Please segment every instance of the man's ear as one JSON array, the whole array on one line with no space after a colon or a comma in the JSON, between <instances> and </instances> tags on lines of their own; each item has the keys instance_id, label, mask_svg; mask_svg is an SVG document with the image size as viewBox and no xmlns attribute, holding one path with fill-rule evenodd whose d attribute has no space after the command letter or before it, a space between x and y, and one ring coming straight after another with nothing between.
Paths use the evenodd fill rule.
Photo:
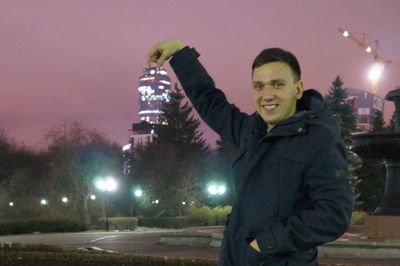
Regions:
<instances>
[{"instance_id":1,"label":"man's ear","mask_svg":"<svg viewBox=\"0 0 400 266\"><path fill-rule=\"evenodd\" d=\"M304 89L303 82L299 80L300 81L296 82L296 89L295 96L297 100L301 99L302 98Z\"/></svg>"}]
</instances>

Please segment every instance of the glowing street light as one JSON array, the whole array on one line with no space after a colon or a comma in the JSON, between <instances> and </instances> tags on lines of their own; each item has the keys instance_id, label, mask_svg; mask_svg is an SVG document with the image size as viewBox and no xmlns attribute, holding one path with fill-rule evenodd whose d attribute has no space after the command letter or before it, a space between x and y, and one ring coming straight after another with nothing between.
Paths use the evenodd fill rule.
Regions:
<instances>
[{"instance_id":1,"label":"glowing street light","mask_svg":"<svg viewBox=\"0 0 400 266\"><path fill-rule=\"evenodd\" d=\"M371 53L372 51L371 47L369 45L366 49L367 54L368 53Z\"/></svg>"},{"instance_id":2,"label":"glowing street light","mask_svg":"<svg viewBox=\"0 0 400 266\"><path fill-rule=\"evenodd\" d=\"M14 203L13 202L9 202L9 206L12 207L14 206Z\"/></svg>"},{"instance_id":3,"label":"glowing street light","mask_svg":"<svg viewBox=\"0 0 400 266\"><path fill-rule=\"evenodd\" d=\"M61 199L63 203L67 203L68 202L68 198L66 197L64 197Z\"/></svg>"},{"instance_id":4,"label":"glowing street light","mask_svg":"<svg viewBox=\"0 0 400 266\"><path fill-rule=\"evenodd\" d=\"M43 205L48 205L48 203L46 199L41 199L40 204Z\"/></svg>"},{"instance_id":5,"label":"glowing street light","mask_svg":"<svg viewBox=\"0 0 400 266\"><path fill-rule=\"evenodd\" d=\"M380 63L376 62L372 65L372 66L369 72L369 77L371 81L375 81L375 82L380 78L382 74L384 69L384 65Z\"/></svg>"},{"instance_id":6,"label":"glowing street light","mask_svg":"<svg viewBox=\"0 0 400 266\"><path fill-rule=\"evenodd\" d=\"M349 35L349 33L346 29L343 33L344 38L345 37L348 37Z\"/></svg>"},{"instance_id":7,"label":"glowing street light","mask_svg":"<svg viewBox=\"0 0 400 266\"><path fill-rule=\"evenodd\" d=\"M103 178L99 179L96 183L96 187L100 190L106 192L104 191L112 192L116 190L117 188L117 183L113 177L109 176L104 179ZM105 223L106 231L109 231L108 212L107 204L106 200L104 201L105 205Z\"/></svg>"},{"instance_id":8,"label":"glowing street light","mask_svg":"<svg viewBox=\"0 0 400 266\"><path fill-rule=\"evenodd\" d=\"M92 195L90 196L91 200L95 200L96 198L96 196L94 195Z\"/></svg>"},{"instance_id":9,"label":"glowing street light","mask_svg":"<svg viewBox=\"0 0 400 266\"><path fill-rule=\"evenodd\" d=\"M134 195L138 198L142 197L143 193L144 192L140 189L136 189L134 192Z\"/></svg>"}]
</instances>

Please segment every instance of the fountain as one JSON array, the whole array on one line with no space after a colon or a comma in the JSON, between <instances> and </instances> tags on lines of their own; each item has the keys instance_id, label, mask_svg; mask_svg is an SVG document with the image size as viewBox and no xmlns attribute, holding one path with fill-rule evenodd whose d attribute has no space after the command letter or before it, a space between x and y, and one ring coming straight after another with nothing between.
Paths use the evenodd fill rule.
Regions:
<instances>
[{"instance_id":1,"label":"fountain","mask_svg":"<svg viewBox=\"0 0 400 266\"><path fill-rule=\"evenodd\" d=\"M379 132L361 133L352 135L353 143L352 150L364 159L374 159L383 160L386 168L386 176L383 200L372 215L367 217L365 223L365 229L369 235L378 236L400 236L400 232L399 228L400 222L400 88L391 91L386 95L385 100L392 101L395 103L395 132Z\"/></svg>"}]
</instances>

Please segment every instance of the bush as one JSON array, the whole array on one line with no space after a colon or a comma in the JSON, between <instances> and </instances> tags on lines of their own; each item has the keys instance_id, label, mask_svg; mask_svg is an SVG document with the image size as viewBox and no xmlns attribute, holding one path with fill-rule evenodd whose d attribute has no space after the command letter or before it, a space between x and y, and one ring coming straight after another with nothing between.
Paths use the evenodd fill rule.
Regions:
<instances>
[{"instance_id":1,"label":"bush","mask_svg":"<svg viewBox=\"0 0 400 266\"><path fill-rule=\"evenodd\" d=\"M188 214L187 216L189 220L191 225L200 226L223 225L225 224L227 214L229 214L231 210L231 206L217 207L211 209L207 206L201 206L203 207L196 208L192 208L188 210Z\"/></svg>"},{"instance_id":2,"label":"bush","mask_svg":"<svg viewBox=\"0 0 400 266\"><path fill-rule=\"evenodd\" d=\"M193 208L189 209L187 217L190 222L191 225L202 226L206 226L215 225L216 223L216 218L211 209L207 206L201 206L203 207Z\"/></svg>"},{"instance_id":3,"label":"bush","mask_svg":"<svg viewBox=\"0 0 400 266\"><path fill-rule=\"evenodd\" d=\"M139 220L139 225L142 226L149 227L170 228L179 229L190 226L190 225L189 221L187 217L140 217Z\"/></svg>"},{"instance_id":4,"label":"bush","mask_svg":"<svg viewBox=\"0 0 400 266\"><path fill-rule=\"evenodd\" d=\"M53 219L38 219L16 220L12 220L0 222L0 235L11 234L18 234L38 232L75 232L84 231L88 229L88 225L82 222L74 220L70 220L63 218L55 218Z\"/></svg>"},{"instance_id":5,"label":"bush","mask_svg":"<svg viewBox=\"0 0 400 266\"><path fill-rule=\"evenodd\" d=\"M352 214L351 220L351 224L358 225L363 225L364 223L364 219L367 214L366 212L360 211L354 211Z\"/></svg>"},{"instance_id":6,"label":"bush","mask_svg":"<svg viewBox=\"0 0 400 266\"><path fill-rule=\"evenodd\" d=\"M110 230L121 230L119 231L126 230L135 230L138 225L138 218L134 217L110 217L112 218L108 218L108 221ZM100 217L98 223L98 228L104 228L105 222L105 217Z\"/></svg>"},{"instance_id":7,"label":"bush","mask_svg":"<svg viewBox=\"0 0 400 266\"><path fill-rule=\"evenodd\" d=\"M216 218L216 225L225 225L227 215L231 212L232 207L230 206L225 206L223 207L216 207L212 209L213 212Z\"/></svg>"}]
</instances>

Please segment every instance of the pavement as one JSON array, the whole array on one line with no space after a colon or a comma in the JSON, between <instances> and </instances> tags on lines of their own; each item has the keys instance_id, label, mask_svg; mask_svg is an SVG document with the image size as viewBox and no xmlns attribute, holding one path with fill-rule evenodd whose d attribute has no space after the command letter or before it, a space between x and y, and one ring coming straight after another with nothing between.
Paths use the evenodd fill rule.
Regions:
<instances>
[{"instance_id":1,"label":"pavement","mask_svg":"<svg viewBox=\"0 0 400 266\"><path fill-rule=\"evenodd\" d=\"M135 231L129 232L94 232L72 233L32 234L4 236L0 236L0 243L33 243L54 244L72 248L85 249L99 249L122 253L163 256L166 257L183 257L217 259L219 252L218 248L212 247L204 242L205 236L213 237L218 237L221 228L215 227L209 227L187 228L183 230L175 230L139 227ZM339 243L333 243L333 246L322 252L320 249L319 263L327 265L389 265L393 266L400 265L400 249L395 249L395 258L389 256L386 252L399 244L370 242L370 244L361 244L362 251L347 246L354 244L356 242L348 243L346 240ZM175 243L168 243L160 244L160 240L169 236L176 236L178 235L184 236L180 239L175 237ZM374 247L385 255L378 258L366 258L366 255L374 253ZM194 241L197 237L201 241ZM355 248L359 248L358 244Z\"/></svg>"}]
</instances>

